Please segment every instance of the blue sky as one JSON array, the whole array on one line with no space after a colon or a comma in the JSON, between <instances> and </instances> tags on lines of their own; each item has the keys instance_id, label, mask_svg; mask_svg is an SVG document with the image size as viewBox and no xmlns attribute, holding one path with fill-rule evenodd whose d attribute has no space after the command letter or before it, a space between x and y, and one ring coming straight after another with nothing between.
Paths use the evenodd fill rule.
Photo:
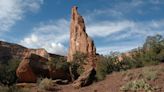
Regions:
<instances>
[{"instance_id":1,"label":"blue sky","mask_svg":"<svg viewBox=\"0 0 164 92\"><path fill-rule=\"evenodd\" d=\"M0 40L16 43L20 44L26 47L33 48L45 48L49 52L64 55L66 55L69 44L69 31L70 21L71 9L74 5L78 6L79 13L84 17L86 25L86 30L88 34L94 41L97 48L97 52L103 54L108 54L112 51L121 51L119 52L127 51L134 48L141 46L144 42L146 37L150 35L160 34L164 36L164 0L0 0Z\"/></svg>"}]
</instances>

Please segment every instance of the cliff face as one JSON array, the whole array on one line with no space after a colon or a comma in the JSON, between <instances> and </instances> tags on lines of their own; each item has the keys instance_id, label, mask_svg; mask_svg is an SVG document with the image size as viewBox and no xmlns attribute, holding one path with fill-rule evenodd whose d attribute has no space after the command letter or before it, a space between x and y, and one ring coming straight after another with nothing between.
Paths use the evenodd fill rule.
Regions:
<instances>
[{"instance_id":1,"label":"cliff face","mask_svg":"<svg viewBox=\"0 0 164 92\"><path fill-rule=\"evenodd\" d=\"M86 54L90 56L92 56L96 55L96 49L94 45L93 41L87 34L85 29L85 25L83 17L79 15L78 10L77 12L77 8L75 5L72 9L71 21L70 30L70 44L68 54L67 61L69 62L73 60L73 55L77 52L81 52Z\"/></svg>"},{"instance_id":2,"label":"cliff face","mask_svg":"<svg viewBox=\"0 0 164 92\"><path fill-rule=\"evenodd\" d=\"M48 59L49 57L49 56L48 52L44 49L29 49L20 45L15 44L11 43L7 43L7 42L0 41L0 60L3 61L8 60L12 58L22 61L21 60L28 55L32 54L30 53L35 54L41 56Z\"/></svg>"},{"instance_id":3,"label":"cliff face","mask_svg":"<svg viewBox=\"0 0 164 92\"><path fill-rule=\"evenodd\" d=\"M28 49L22 46L18 45L5 42L1 41L0 42L0 59L1 61L5 61L10 59L13 58L20 60L22 59L22 56L23 58L25 54L28 50Z\"/></svg>"}]
</instances>

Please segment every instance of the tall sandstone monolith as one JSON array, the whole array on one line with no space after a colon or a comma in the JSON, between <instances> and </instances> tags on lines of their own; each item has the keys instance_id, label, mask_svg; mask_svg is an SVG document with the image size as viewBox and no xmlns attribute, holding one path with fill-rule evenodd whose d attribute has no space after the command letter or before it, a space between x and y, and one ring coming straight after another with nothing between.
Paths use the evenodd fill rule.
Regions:
<instances>
[{"instance_id":1,"label":"tall sandstone monolith","mask_svg":"<svg viewBox=\"0 0 164 92\"><path fill-rule=\"evenodd\" d=\"M69 48L67 61L70 62L73 60L73 56L76 52L80 52L86 54L87 54L90 59L91 62L92 60L92 59L96 54L96 48L95 48L93 40L88 36L86 32L84 20L82 16L80 15L79 14L77 10L77 8L75 5L72 9L71 19L70 32L70 44Z\"/></svg>"}]
</instances>

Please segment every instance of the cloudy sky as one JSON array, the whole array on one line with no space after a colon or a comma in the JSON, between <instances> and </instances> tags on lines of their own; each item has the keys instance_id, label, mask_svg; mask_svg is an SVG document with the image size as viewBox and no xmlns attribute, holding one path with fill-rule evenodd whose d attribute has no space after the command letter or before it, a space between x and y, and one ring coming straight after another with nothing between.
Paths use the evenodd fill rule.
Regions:
<instances>
[{"instance_id":1,"label":"cloudy sky","mask_svg":"<svg viewBox=\"0 0 164 92\"><path fill-rule=\"evenodd\" d=\"M66 55L69 44L69 31L70 21L71 9L74 5L78 6L79 13L84 17L86 25L86 30L88 34L94 41L97 48L97 52L103 54L108 54L112 51L127 51L133 48L140 46L144 43L146 37L150 35L160 34L164 36L164 0L0 0L0 40L16 43L20 44L26 47L33 48L45 48L48 52L64 55Z\"/></svg>"}]
</instances>

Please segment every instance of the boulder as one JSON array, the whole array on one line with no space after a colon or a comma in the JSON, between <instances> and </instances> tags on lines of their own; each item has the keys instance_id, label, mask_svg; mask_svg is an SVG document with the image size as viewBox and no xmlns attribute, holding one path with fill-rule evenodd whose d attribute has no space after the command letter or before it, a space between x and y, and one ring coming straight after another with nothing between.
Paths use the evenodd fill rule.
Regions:
<instances>
[{"instance_id":1,"label":"boulder","mask_svg":"<svg viewBox=\"0 0 164 92\"><path fill-rule=\"evenodd\" d=\"M18 67L16 71L16 74L19 80L19 82L24 82L29 83L36 82L38 77L49 77L49 70L47 65L44 64L48 61L47 59L42 57L35 54L27 54L27 55L21 62Z\"/></svg>"},{"instance_id":2,"label":"boulder","mask_svg":"<svg viewBox=\"0 0 164 92\"><path fill-rule=\"evenodd\" d=\"M83 74L78 77L78 79L73 82L72 86L75 88L79 88L85 86L86 86L92 83L95 77L96 72L94 68L92 67L91 67L87 70L83 73Z\"/></svg>"},{"instance_id":3,"label":"boulder","mask_svg":"<svg viewBox=\"0 0 164 92\"><path fill-rule=\"evenodd\" d=\"M57 79L68 80L70 81L71 79L71 77L68 70L67 73L65 70L61 69L50 68L50 67L51 66L47 65L48 59L45 58L35 54L29 54L31 55L27 55L27 57L23 59L19 65L19 67L17 69L16 73L19 80L19 82L25 82L27 83L36 82L38 77L47 78Z\"/></svg>"}]
</instances>

